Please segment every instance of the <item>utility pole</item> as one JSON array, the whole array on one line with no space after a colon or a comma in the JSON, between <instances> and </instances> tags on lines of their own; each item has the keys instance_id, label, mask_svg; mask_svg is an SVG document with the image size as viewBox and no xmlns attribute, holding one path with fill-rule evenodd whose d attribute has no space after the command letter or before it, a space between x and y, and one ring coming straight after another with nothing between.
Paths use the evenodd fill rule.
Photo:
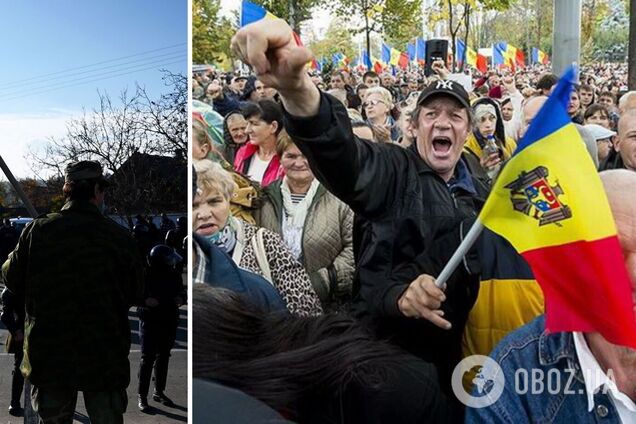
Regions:
<instances>
[{"instance_id":1,"label":"utility pole","mask_svg":"<svg viewBox=\"0 0 636 424\"><path fill-rule=\"evenodd\" d=\"M295 32L299 33L299 31L296 27L295 12L294 1L296 0L288 0L289 21L288 23Z\"/></svg>"},{"instance_id":2,"label":"utility pole","mask_svg":"<svg viewBox=\"0 0 636 424\"><path fill-rule=\"evenodd\" d=\"M554 0L553 46L553 54L552 58L553 72L558 75L562 74L564 70L574 62L580 63L581 18L582 8L581 0Z\"/></svg>"},{"instance_id":3,"label":"utility pole","mask_svg":"<svg viewBox=\"0 0 636 424\"><path fill-rule=\"evenodd\" d=\"M629 34L628 57L628 86L629 90L636 90L636 38L636 0L630 0L630 13Z\"/></svg>"}]
</instances>

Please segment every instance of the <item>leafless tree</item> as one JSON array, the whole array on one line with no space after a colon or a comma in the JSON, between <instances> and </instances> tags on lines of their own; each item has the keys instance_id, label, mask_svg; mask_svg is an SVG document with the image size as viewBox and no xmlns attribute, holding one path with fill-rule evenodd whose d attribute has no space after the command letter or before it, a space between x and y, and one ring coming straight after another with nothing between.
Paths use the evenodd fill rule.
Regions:
<instances>
[{"instance_id":1,"label":"leafless tree","mask_svg":"<svg viewBox=\"0 0 636 424\"><path fill-rule=\"evenodd\" d=\"M151 184L158 179L155 171L139 158L152 159L153 155L172 156L186 167L187 149L187 80L184 75L172 74L164 71L164 80L170 91L161 94L158 99L152 99L144 87L138 85L132 95L124 89L115 102L107 93L98 92L99 102L97 107L68 122L66 136L62 138L49 138L43 148L30 150L26 158L37 176L43 170L61 177L66 163L79 160L97 160L104 166L106 175L114 175L114 185L110 191L109 204L119 215L126 216L139 212L139 205L157 206L165 188L158 184Z\"/></svg>"}]
</instances>

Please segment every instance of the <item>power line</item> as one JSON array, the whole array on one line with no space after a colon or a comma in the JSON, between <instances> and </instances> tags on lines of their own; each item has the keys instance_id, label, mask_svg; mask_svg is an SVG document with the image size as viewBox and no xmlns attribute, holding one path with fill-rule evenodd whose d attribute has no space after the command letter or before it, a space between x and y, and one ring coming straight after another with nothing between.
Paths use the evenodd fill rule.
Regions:
<instances>
[{"instance_id":1,"label":"power line","mask_svg":"<svg viewBox=\"0 0 636 424\"><path fill-rule=\"evenodd\" d=\"M158 69L158 66L149 67L132 71L100 78L98 78L78 83L74 83L46 90L40 90L35 92L23 94L23 95L6 98L0 98L0 103L19 99L31 96L74 86L87 84L93 82L104 80L135 73L153 69ZM175 61L164 63L159 66L165 66L178 63L183 63L182 59Z\"/></svg>"},{"instance_id":2,"label":"power line","mask_svg":"<svg viewBox=\"0 0 636 424\"><path fill-rule=\"evenodd\" d=\"M40 91L41 89L54 88L68 84L72 84L86 80L111 74L140 67L145 67L151 65L160 65L165 61L179 58L183 58L185 63L186 58L183 52L180 52L169 57L149 62L104 72L99 72L95 74L80 78L75 78L68 81L63 81L53 84L46 84L39 86L28 87L27 91ZM16 90L13 90L0 95L0 98L8 96L10 97L19 94L25 90L20 89Z\"/></svg>"},{"instance_id":3,"label":"power line","mask_svg":"<svg viewBox=\"0 0 636 424\"><path fill-rule=\"evenodd\" d=\"M46 76L37 77L32 78L30 83L26 84L30 86L35 84L46 83L62 79L66 79L72 77L102 71L106 69L121 67L138 62L142 62L151 61L159 58L183 53L182 51L165 53L157 55L125 62L119 64L115 64L92 69L85 70L77 72L73 72L52 77ZM18 88L22 89L25 83L19 82L20 83L15 83L0 85L0 92L13 89L14 88Z\"/></svg>"},{"instance_id":4,"label":"power line","mask_svg":"<svg viewBox=\"0 0 636 424\"><path fill-rule=\"evenodd\" d=\"M133 54L112 59L110 59L82 66L69 68L62 70L54 72L48 73L45 75L30 77L25 79L12 81L4 84L0 84L0 87L13 84L27 82L32 80L51 76L65 73L76 70L83 69L107 63L114 62L133 57L141 56L146 55L150 53L171 49L177 47L187 45L187 43L179 43L177 44L163 47L138 53Z\"/></svg>"}]
</instances>

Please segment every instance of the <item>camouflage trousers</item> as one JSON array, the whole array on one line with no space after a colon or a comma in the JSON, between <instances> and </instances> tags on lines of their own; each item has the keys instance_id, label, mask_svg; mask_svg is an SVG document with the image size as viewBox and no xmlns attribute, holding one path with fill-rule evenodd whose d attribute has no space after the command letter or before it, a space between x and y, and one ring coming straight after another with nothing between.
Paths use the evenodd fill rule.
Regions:
<instances>
[{"instance_id":1,"label":"camouflage trousers","mask_svg":"<svg viewBox=\"0 0 636 424\"><path fill-rule=\"evenodd\" d=\"M39 424L72 424L77 400L78 390L63 388L37 387L33 386L31 390L31 398L33 409L39 415ZM123 414L126 410L128 398L125 389L120 390L91 392L83 392L85 406L92 424L123 424Z\"/></svg>"}]
</instances>

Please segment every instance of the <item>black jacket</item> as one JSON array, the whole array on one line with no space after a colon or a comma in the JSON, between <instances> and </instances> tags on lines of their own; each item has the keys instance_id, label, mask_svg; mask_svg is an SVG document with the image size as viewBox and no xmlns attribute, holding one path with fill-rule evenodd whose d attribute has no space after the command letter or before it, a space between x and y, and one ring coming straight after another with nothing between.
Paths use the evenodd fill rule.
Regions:
<instances>
[{"instance_id":1,"label":"black jacket","mask_svg":"<svg viewBox=\"0 0 636 424\"><path fill-rule=\"evenodd\" d=\"M425 321L403 317L396 303L410 283L422 272L437 276L457 248L484 202L489 188L480 181L472 178L465 162L458 163L455 179L448 184L421 160L414 144L409 150L390 144L375 144L354 138L345 108L323 93L318 116L301 120L285 114L285 128L308 160L313 172L325 187L350 206L366 223L355 253L358 259L354 290L358 289L354 307L355 314L376 329L380 335L389 337L412 353L437 364L442 384L450 391L450 373L461 357L461 337L468 314L477 296L479 282L477 266L470 266L467 260L456 270L447 284L447 300L444 304L445 316L454 326L450 331L442 330Z\"/></svg>"}]
</instances>

